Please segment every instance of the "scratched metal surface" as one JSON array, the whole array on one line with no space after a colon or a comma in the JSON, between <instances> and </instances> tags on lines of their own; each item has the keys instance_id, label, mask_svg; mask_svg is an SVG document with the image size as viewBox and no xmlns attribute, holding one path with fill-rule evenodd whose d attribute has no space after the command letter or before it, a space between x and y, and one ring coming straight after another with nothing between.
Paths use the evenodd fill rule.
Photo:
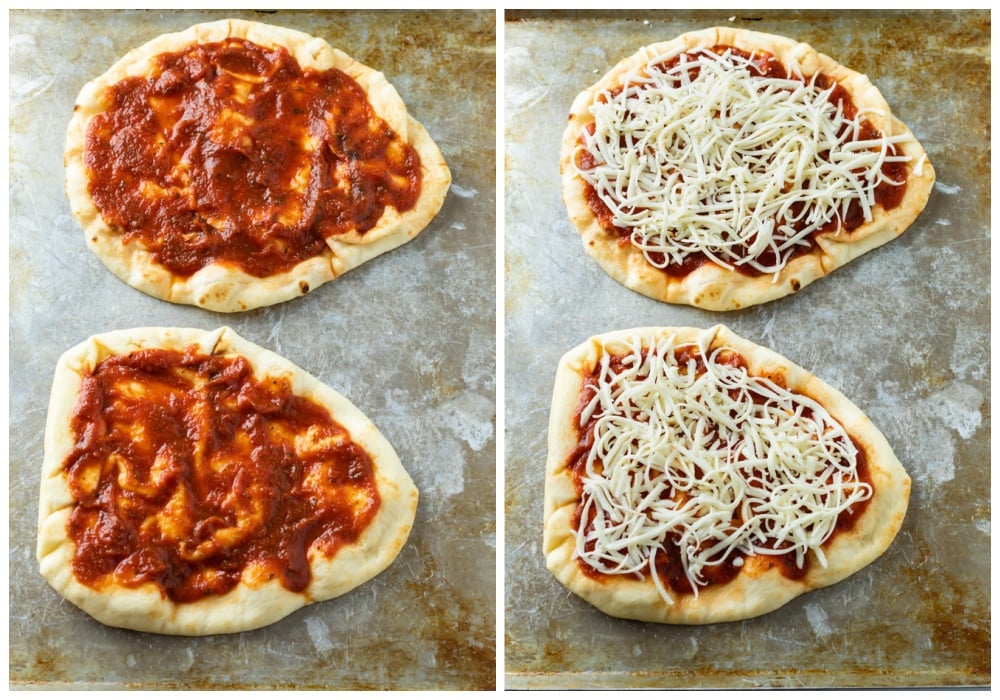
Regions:
<instances>
[{"instance_id":1,"label":"scratched metal surface","mask_svg":"<svg viewBox=\"0 0 1000 700\"><path fill-rule=\"evenodd\" d=\"M117 12L17 11L10 14L11 189L10 194L10 681L14 688L299 688L480 689L496 685L495 478L495 16L494 12L368 13L328 12ZM285 356L346 395L368 415L394 445L422 494L413 533L398 559L380 576L339 599L309 607L261 631L191 640L105 628L59 598L37 573L34 550L44 420L54 365L61 351L97 332L146 325L188 325L211 328L227 323L244 336ZM295 301L242 315L223 315L155 300L119 282L88 250L63 193L62 140L79 89L128 50L164 32L231 15L292 27L319 36L388 76L414 116L428 128L450 164L454 183L440 215L416 240Z\"/></svg>"},{"instance_id":2,"label":"scratched metal surface","mask_svg":"<svg viewBox=\"0 0 1000 700\"><path fill-rule=\"evenodd\" d=\"M989 353L990 203L990 21L988 12L824 13L606 13L506 15L504 44L505 98L505 674L508 688L601 687L769 687L985 685L990 683L990 357ZM703 627L659 626L609 618L565 590L545 569L541 548L542 498L548 410L554 369L563 352L595 333L641 325L710 325L718 322L787 356L850 396L885 434L914 481L903 530L884 557L842 583L801 597L774 613L753 620ZM560 201L558 147L572 99L618 61L642 46L692 29L728 24L796 37L869 76L926 147L939 178L926 210L905 235L786 299L734 313L723 314L657 303L619 286L587 257Z\"/></svg>"}]
</instances>

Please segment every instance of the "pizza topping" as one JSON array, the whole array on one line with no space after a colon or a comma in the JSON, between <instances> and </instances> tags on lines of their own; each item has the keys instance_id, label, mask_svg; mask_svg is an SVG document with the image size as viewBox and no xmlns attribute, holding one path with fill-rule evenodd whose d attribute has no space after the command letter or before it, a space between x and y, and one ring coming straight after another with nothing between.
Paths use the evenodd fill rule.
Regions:
<instances>
[{"instance_id":1,"label":"pizza topping","mask_svg":"<svg viewBox=\"0 0 1000 700\"><path fill-rule=\"evenodd\" d=\"M92 118L87 131L85 162L90 174L89 193L105 222L120 231L125 242L138 238L156 261L184 278L213 262L234 265L253 276L264 277L289 270L299 263L324 252L326 238L354 230L362 234L374 227L388 206L404 213L417 203L421 183L420 158L416 151L376 115L362 87L340 70L304 70L284 48L265 48L235 37L218 43L195 45L184 51L159 55L152 75L127 78L108 89L109 108Z\"/></svg>"},{"instance_id":2,"label":"pizza topping","mask_svg":"<svg viewBox=\"0 0 1000 700\"><path fill-rule=\"evenodd\" d=\"M652 343L635 336L627 354L605 355L586 381L577 414L582 447L570 460L582 496L576 523L576 556L587 574L650 576L664 600L672 603L668 590L698 594L699 588L731 579L754 557L778 563L787 577L803 576L812 558L825 567L824 544L859 517L873 493L864 456L845 429L816 400L787 390L779 379L750 375L742 356L729 348L709 348L707 334L695 345L675 346L673 336Z\"/></svg>"},{"instance_id":3,"label":"pizza topping","mask_svg":"<svg viewBox=\"0 0 1000 700\"><path fill-rule=\"evenodd\" d=\"M75 546L73 573L84 584L97 588L109 580L131 588L152 581L174 602L188 602L229 591L241 582L279 580L288 591L303 592L311 581L309 553L314 550L329 556L359 537L380 507L371 458L325 408L292 393L286 378L256 379L246 358L203 355L193 346L184 351L156 349L109 357L84 377L71 425L77 443L63 465L75 503L66 529Z\"/></svg>"},{"instance_id":4,"label":"pizza topping","mask_svg":"<svg viewBox=\"0 0 1000 700\"><path fill-rule=\"evenodd\" d=\"M795 64L787 67L765 52L748 53L731 47L713 47L672 55L651 56L643 69L623 77L619 88L600 92L590 109L595 122L582 135L574 162L588 187L588 202L600 222L642 251L649 263L670 273L682 275L707 261L748 274L778 274L792 257L812 249L816 234L852 230L869 221L877 204L889 210L901 202L906 182L905 157L895 147L910 136L881 134L866 118L872 113L857 109L844 88L823 74L804 77Z\"/></svg>"}]
</instances>

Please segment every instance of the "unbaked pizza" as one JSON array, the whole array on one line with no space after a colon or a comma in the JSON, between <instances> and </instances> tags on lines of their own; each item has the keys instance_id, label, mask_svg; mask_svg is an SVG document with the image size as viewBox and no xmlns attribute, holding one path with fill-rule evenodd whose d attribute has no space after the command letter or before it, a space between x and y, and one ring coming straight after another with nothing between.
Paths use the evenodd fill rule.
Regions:
<instances>
[{"instance_id":1,"label":"unbaked pizza","mask_svg":"<svg viewBox=\"0 0 1000 700\"><path fill-rule=\"evenodd\" d=\"M223 20L160 36L130 52L80 91L69 128L65 153L66 187L72 210L84 229L88 246L112 272L127 283L155 297L224 312L245 310L296 298L418 235L440 210L450 183L450 173L438 148L383 74L362 64L318 38L285 28L237 20Z\"/></svg>"},{"instance_id":2,"label":"unbaked pizza","mask_svg":"<svg viewBox=\"0 0 1000 700\"><path fill-rule=\"evenodd\" d=\"M237 632L270 624L299 608L343 594L385 570L404 546L414 520L418 492L391 445L362 413L344 397L283 358L244 339L229 329L137 328L95 336L64 353L56 367L45 434L45 452L40 491L37 552L42 576L64 597L106 625L166 634L201 635Z\"/></svg>"},{"instance_id":3,"label":"unbaked pizza","mask_svg":"<svg viewBox=\"0 0 1000 700\"><path fill-rule=\"evenodd\" d=\"M854 404L833 388L780 355L718 326L705 330L690 328L637 328L595 336L567 353L558 366L550 416L544 503L544 549L548 567L567 588L609 615L660 623L702 624L745 619L772 611L805 592L836 583L874 561L888 548L903 524L911 481L884 437Z\"/></svg>"},{"instance_id":4,"label":"unbaked pizza","mask_svg":"<svg viewBox=\"0 0 1000 700\"><path fill-rule=\"evenodd\" d=\"M611 277L631 289L658 300L716 310L732 310L780 298L799 289L902 233L926 206L934 180L934 171L919 141L892 113L881 93L867 78L805 44L782 37L734 28L711 28L648 46L622 61L574 101L562 142L561 165L564 202L588 252Z\"/></svg>"}]
</instances>

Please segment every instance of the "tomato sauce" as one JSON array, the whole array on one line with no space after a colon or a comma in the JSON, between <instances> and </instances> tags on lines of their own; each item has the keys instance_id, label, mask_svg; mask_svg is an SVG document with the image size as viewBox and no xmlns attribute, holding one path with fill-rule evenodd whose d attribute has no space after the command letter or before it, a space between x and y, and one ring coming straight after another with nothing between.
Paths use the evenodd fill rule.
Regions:
<instances>
[{"instance_id":1,"label":"tomato sauce","mask_svg":"<svg viewBox=\"0 0 1000 700\"><path fill-rule=\"evenodd\" d=\"M362 88L341 70L304 70L284 48L267 48L234 38L157 56L152 75L127 78L107 89L110 107L93 118L87 128L85 157L91 197L105 222L121 234L123 242L139 240L156 261L178 276L188 277L212 262L232 265L258 278L284 272L326 250L325 238L354 230L363 233L374 227L388 206L404 212L415 206L422 185L419 154L376 115Z\"/></svg>"},{"instance_id":2,"label":"tomato sauce","mask_svg":"<svg viewBox=\"0 0 1000 700\"><path fill-rule=\"evenodd\" d=\"M84 584L98 587L109 579L129 588L153 581L174 602L190 602L233 589L251 566L250 578L257 582L276 579L288 590L302 592L312 579L307 555L312 548L328 557L360 536L381 505L371 459L324 407L293 394L286 379L256 379L246 358L203 355L193 347L183 351L153 349L107 358L84 378L71 423L75 446L63 465L75 503L66 528L75 548L73 574Z\"/></svg>"}]
</instances>

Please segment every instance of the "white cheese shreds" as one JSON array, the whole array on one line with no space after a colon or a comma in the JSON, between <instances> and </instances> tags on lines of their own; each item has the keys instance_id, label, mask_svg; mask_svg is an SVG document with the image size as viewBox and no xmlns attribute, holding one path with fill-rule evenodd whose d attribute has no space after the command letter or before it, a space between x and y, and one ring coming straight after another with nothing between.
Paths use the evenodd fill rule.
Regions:
<instances>
[{"instance_id":1,"label":"white cheese shreds","mask_svg":"<svg viewBox=\"0 0 1000 700\"><path fill-rule=\"evenodd\" d=\"M658 268L681 263L692 253L701 253L726 269L745 264L764 274L778 274L796 250L809 245L809 236L833 221L838 230L852 202L861 207L865 221L871 221L876 187L885 180L882 163L908 161L891 146L909 138L905 135L859 140L867 112L859 108L851 120L829 98L834 87L819 89L814 78L804 79L795 65L788 65L788 78L765 77L754 71L752 60L727 50L721 54L703 48L680 56L678 64L668 70L665 56L652 57L643 70L622 77L621 89L599 92L590 110L594 118L594 133L583 132L580 148L589 152L597 166L578 171L610 211L613 225L631 231L631 241Z\"/></svg>"},{"instance_id":2,"label":"white cheese shreds","mask_svg":"<svg viewBox=\"0 0 1000 700\"><path fill-rule=\"evenodd\" d=\"M817 402L724 361L726 348L708 349L708 336L700 338L697 350L703 366L691 360L679 365L672 336L653 343L635 336L630 349L616 364L605 354L597 370L593 396L580 415L580 429L592 424L593 442L582 478L582 516L576 532L576 556L599 573L650 575L664 601L672 601L655 565L658 551L678 556L694 594L706 584L705 567L756 555L792 555L800 568L811 551L822 566L827 565L821 546L833 534L839 515L872 496L872 486L859 479L857 448L841 425Z\"/></svg>"}]
</instances>

